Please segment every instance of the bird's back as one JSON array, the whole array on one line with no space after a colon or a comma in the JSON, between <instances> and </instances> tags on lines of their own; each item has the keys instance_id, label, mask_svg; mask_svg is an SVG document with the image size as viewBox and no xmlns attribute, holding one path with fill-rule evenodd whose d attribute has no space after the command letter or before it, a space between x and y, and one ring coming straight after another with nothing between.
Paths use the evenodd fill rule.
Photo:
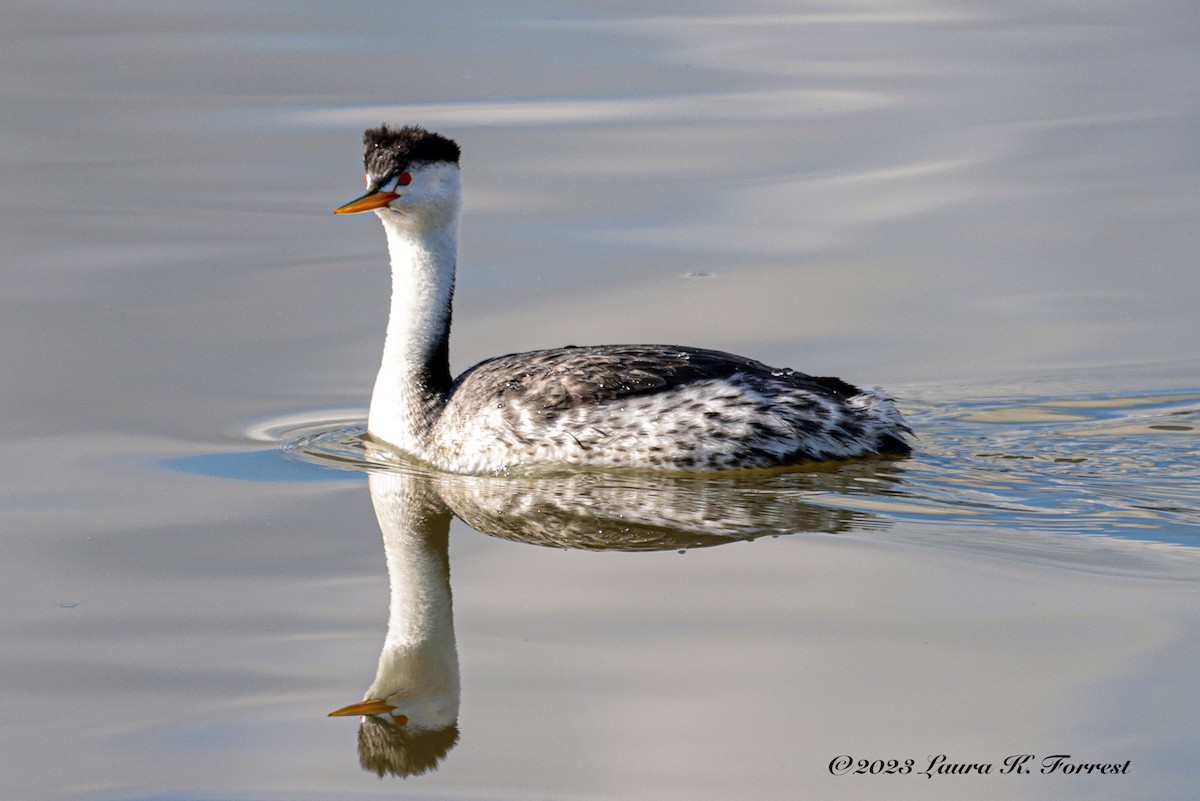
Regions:
<instances>
[{"instance_id":1,"label":"bird's back","mask_svg":"<svg viewBox=\"0 0 1200 801\"><path fill-rule=\"evenodd\" d=\"M554 464L711 470L770 467L880 453L907 453L906 428L891 399L876 391L862 390L839 379L810 376L727 353L687 347L656 345L618 345L562 348L506 355L482 362L461 375L451 387L446 405L431 428L426 459L440 467L458 472L485 472L550 463Z\"/></svg>"}]
</instances>

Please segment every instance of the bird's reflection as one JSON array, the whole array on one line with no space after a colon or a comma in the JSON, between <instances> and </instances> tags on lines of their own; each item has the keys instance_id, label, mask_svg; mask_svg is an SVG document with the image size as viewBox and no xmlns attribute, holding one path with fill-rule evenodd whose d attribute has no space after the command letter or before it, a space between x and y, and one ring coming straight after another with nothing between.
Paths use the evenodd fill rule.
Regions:
<instances>
[{"instance_id":1,"label":"bird's reflection","mask_svg":"<svg viewBox=\"0 0 1200 801\"><path fill-rule=\"evenodd\" d=\"M800 531L832 533L872 525L872 515L810 502L822 493L886 494L902 467L889 461L842 465L830 470L770 476L708 477L590 473L532 477L476 477L434 473L384 454L372 453L369 489L384 540L391 591L388 629L374 680L362 700L330 715L362 715L357 742L362 769L382 775L411 776L433 770L457 741L460 686L451 597L448 536L453 515L482 533L528 543L577 549L638 551L694 548Z\"/></svg>"},{"instance_id":2,"label":"bird's reflection","mask_svg":"<svg viewBox=\"0 0 1200 801\"><path fill-rule=\"evenodd\" d=\"M427 479L397 472L369 474L370 492L384 541L391 593L388 629L375 677L362 702L334 711L331 716L362 714L358 737L360 763L366 771L401 776L417 775L433 769L458 740L459 674L453 619L448 556L448 536L452 515Z\"/></svg>"}]
</instances>

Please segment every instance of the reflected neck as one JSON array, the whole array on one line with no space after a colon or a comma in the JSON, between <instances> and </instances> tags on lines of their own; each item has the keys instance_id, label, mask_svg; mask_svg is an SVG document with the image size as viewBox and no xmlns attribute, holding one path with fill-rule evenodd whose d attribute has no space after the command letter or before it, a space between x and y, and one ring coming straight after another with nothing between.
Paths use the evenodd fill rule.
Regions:
<instances>
[{"instance_id":1,"label":"reflected neck","mask_svg":"<svg viewBox=\"0 0 1200 801\"><path fill-rule=\"evenodd\" d=\"M376 677L365 697L391 700L416 728L439 729L454 723L458 715L460 688L449 574L448 538L451 516L447 508L434 500L423 483L405 475L371 474L368 482L385 546L391 595L387 636L380 657Z\"/></svg>"},{"instance_id":2,"label":"reflected neck","mask_svg":"<svg viewBox=\"0 0 1200 801\"><path fill-rule=\"evenodd\" d=\"M369 433L412 454L421 454L426 436L444 403L451 383L448 353L455 275L459 216L457 206L444 216L430 222L390 210L377 211L387 234L392 274L392 297L383 357L372 397L368 425Z\"/></svg>"}]
</instances>

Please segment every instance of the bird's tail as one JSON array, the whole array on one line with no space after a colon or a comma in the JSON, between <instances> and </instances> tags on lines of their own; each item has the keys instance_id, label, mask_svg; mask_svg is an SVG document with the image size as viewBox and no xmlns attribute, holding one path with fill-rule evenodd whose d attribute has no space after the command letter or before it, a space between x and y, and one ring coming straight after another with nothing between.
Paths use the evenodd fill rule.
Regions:
<instances>
[{"instance_id":1,"label":"bird's tail","mask_svg":"<svg viewBox=\"0 0 1200 801\"><path fill-rule=\"evenodd\" d=\"M892 398L878 388L864 389L848 400L849 405L860 410L870 432L874 435L876 444L875 451L881 454L908 455L913 450L906 437L912 435L912 430L907 424Z\"/></svg>"}]
</instances>

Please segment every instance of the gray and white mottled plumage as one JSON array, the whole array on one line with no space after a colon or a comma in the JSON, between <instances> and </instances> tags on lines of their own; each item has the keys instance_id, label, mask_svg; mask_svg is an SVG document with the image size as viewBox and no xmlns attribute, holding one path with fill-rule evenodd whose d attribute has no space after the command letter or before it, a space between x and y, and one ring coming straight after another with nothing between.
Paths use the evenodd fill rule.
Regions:
<instances>
[{"instance_id":1,"label":"gray and white mottled plumage","mask_svg":"<svg viewBox=\"0 0 1200 801\"><path fill-rule=\"evenodd\" d=\"M616 345L566 348L509 355L486 361L463 374L450 389L447 403L430 430L435 463L462 463L487 452L486 463L601 465L607 467L651 467L702 470L774 467L808 461L908 450L898 434L904 425L890 400L881 394L862 391L837 379L813 377L725 353L684 347L653 345Z\"/></svg>"},{"instance_id":2,"label":"gray and white mottled plumage","mask_svg":"<svg viewBox=\"0 0 1200 801\"><path fill-rule=\"evenodd\" d=\"M384 126L363 135L368 194L338 210L341 214L375 209L387 232L393 275L393 297L383 361L372 399L368 428L371 434L445 471L483 473L550 466L715 470L780 467L810 461L910 452L904 436L909 432L893 401L878 390L862 390L836 378L813 377L722 352L667 345L623 345L572 347L513 354L484 361L451 381L448 364L448 346L461 200L457 144L417 127L393 129Z\"/></svg>"}]
</instances>

